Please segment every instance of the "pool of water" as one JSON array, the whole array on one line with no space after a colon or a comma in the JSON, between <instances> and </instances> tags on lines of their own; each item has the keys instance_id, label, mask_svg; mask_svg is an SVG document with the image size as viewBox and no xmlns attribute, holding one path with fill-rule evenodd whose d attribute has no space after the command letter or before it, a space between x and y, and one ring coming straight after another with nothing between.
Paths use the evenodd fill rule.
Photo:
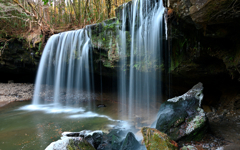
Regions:
<instances>
[{"instance_id":1,"label":"pool of water","mask_svg":"<svg viewBox=\"0 0 240 150\"><path fill-rule=\"evenodd\" d=\"M106 131L112 127L121 121L117 121L118 117L117 107L118 107L116 103L108 102L103 103L108 107L99 108L95 107L94 111L88 111L84 108L53 108L49 105L34 106L29 102L15 102L0 108L0 150L39 150L44 149L52 142L57 140L61 138L61 133L65 131L76 132L83 130L101 130Z\"/></svg>"}]
</instances>

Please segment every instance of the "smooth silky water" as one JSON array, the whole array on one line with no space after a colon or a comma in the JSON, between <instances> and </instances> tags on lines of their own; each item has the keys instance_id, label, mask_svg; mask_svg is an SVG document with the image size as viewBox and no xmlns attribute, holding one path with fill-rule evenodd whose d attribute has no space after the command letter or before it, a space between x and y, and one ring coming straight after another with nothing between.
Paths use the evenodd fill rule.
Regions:
<instances>
[{"instance_id":1,"label":"smooth silky water","mask_svg":"<svg viewBox=\"0 0 240 150\"><path fill-rule=\"evenodd\" d=\"M156 115L162 98L161 77L162 52L163 48L162 42L164 38L164 9L162 1L133 0L131 11L128 11L123 4L122 27L119 31L120 41L119 40L120 49L119 53L121 57L119 74L118 91L113 101L103 101L104 95L101 88L100 99L99 103L103 102L108 107L102 108L97 108L97 103L94 88L93 71L91 49L91 39L89 27L79 30L66 32L54 35L49 39L42 54L35 85L33 103L27 102L19 103L15 102L0 109L0 150L22 149L26 150L39 149L44 149L52 142L60 139L62 132L67 131L77 132L83 130L101 130L105 131L117 124L121 123L120 127L127 128L129 123L137 128L151 125ZM131 36L130 50L127 53L126 38L126 23L131 28L129 32ZM128 120L128 124L123 121L119 121L118 118ZM127 18L127 12L131 21L126 22ZM126 66L127 62L130 62L129 70ZM129 58L126 57L129 53Z\"/></svg>"},{"instance_id":2,"label":"smooth silky water","mask_svg":"<svg viewBox=\"0 0 240 150\"><path fill-rule=\"evenodd\" d=\"M131 9L127 4L122 5L121 20L122 23L121 28L119 31L120 38L119 42L120 48L120 54L121 58L119 63L120 67L119 74L119 98L121 102L119 109L122 110L122 118L127 115L129 120L140 117L152 118L154 113L153 110L158 109L158 105L155 104L162 100L161 95L162 89L161 84L162 72L161 72L164 63L162 59L162 55L164 48L163 41L167 39L167 33L166 22L164 22L164 16L165 8L162 1L152 0L133 0ZM131 40L127 42L127 31L131 36ZM128 26L130 27L129 31L125 28ZM129 43L130 48L126 47ZM127 66L129 61L129 69ZM149 119L149 123L151 123Z\"/></svg>"},{"instance_id":3,"label":"smooth silky water","mask_svg":"<svg viewBox=\"0 0 240 150\"><path fill-rule=\"evenodd\" d=\"M61 138L61 133L67 131L74 132L78 132L82 130L102 130L106 132L114 126L118 125L124 128L128 128L128 123L117 120L118 118L117 103L108 101L103 102L108 107L98 108L96 107L95 111L87 111L87 103L83 108L75 107L69 107L55 108L50 105L43 105L35 106L30 104L30 102L17 102L11 103L0 109L0 150L31 150L44 149L52 142L57 140ZM102 101L96 101L96 103L100 102Z\"/></svg>"}]
</instances>

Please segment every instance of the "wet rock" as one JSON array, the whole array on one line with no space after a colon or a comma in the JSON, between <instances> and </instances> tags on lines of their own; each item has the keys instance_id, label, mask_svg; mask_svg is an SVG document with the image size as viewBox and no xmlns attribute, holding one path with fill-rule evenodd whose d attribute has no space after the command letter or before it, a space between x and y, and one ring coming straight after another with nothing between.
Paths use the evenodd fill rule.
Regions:
<instances>
[{"instance_id":1,"label":"wet rock","mask_svg":"<svg viewBox=\"0 0 240 150\"><path fill-rule=\"evenodd\" d=\"M104 134L103 136L103 140L101 144L98 146L97 150L110 150L108 149L115 150L119 150L121 146L121 142L123 138L126 135L122 130L116 129L112 130L107 134Z\"/></svg>"},{"instance_id":2,"label":"wet rock","mask_svg":"<svg viewBox=\"0 0 240 150\"><path fill-rule=\"evenodd\" d=\"M88 134L84 139L86 140L97 149L98 147L102 142L103 133L101 132L95 132L91 134Z\"/></svg>"},{"instance_id":3,"label":"wet rock","mask_svg":"<svg viewBox=\"0 0 240 150\"><path fill-rule=\"evenodd\" d=\"M180 149L181 150L198 150L196 147L192 146L185 146Z\"/></svg>"},{"instance_id":4,"label":"wet rock","mask_svg":"<svg viewBox=\"0 0 240 150\"><path fill-rule=\"evenodd\" d=\"M81 140L76 140L70 139L69 144L67 146L67 150L95 150L95 149L90 143L83 139Z\"/></svg>"},{"instance_id":5,"label":"wet rock","mask_svg":"<svg viewBox=\"0 0 240 150\"><path fill-rule=\"evenodd\" d=\"M61 140L59 140L50 144L46 149L49 150L57 149L61 150L81 149L79 150L85 149L89 150L93 149L93 150L97 149L102 142L103 138L103 132L99 130L95 131L87 130L82 130L84 131L76 132L66 132L62 133L62 135Z\"/></svg>"},{"instance_id":6,"label":"wet rock","mask_svg":"<svg viewBox=\"0 0 240 150\"><path fill-rule=\"evenodd\" d=\"M35 47L29 46L30 42L28 42L25 40L21 40L18 38L14 37L9 37L9 38L13 39L8 42L8 46L3 50L5 51L0 52L0 72L1 76L0 81L3 82L8 82L8 80L13 80L16 82L24 82L19 79L25 80L23 81L25 82L33 82L35 77L36 72L38 67L38 63L40 59L33 56L30 54L37 52L39 44ZM2 46L1 42L0 44L0 48ZM32 77L30 76L33 76L33 80L31 79Z\"/></svg>"},{"instance_id":7,"label":"wet rock","mask_svg":"<svg viewBox=\"0 0 240 150\"><path fill-rule=\"evenodd\" d=\"M99 130L95 131L88 130L84 130L80 132L79 133L79 137L81 137L89 143L94 147L97 149L100 144L102 143L103 133L103 132ZM77 135L76 132L75 135ZM74 135L73 132L72 134Z\"/></svg>"},{"instance_id":8,"label":"wet rock","mask_svg":"<svg viewBox=\"0 0 240 150\"><path fill-rule=\"evenodd\" d=\"M104 134L103 137L102 143L98 146L97 150L145 150L145 147L140 144L136 139L133 133L131 132L127 132L126 130L116 129L112 129L108 134Z\"/></svg>"},{"instance_id":9,"label":"wet rock","mask_svg":"<svg viewBox=\"0 0 240 150\"><path fill-rule=\"evenodd\" d=\"M140 148L140 144L136 139L133 133L131 132L129 132L124 140L123 140L120 150L136 150Z\"/></svg>"},{"instance_id":10,"label":"wet rock","mask_svg":"<svg viewBox=\"0 0 240 150\"><path fill-rule=\"evenodd\" d=\"M170 136L173 140L177 141L182 140L189 141L193 140L198 141L202 139L207 129L207 119L203 109L200 108L202 99L203 99L203 94L202 92L203 88L202 83L199 83L196 85L186 93L184 95L170 99L161 105L160 109L158 113L158 118L155 127L160 131L165 133Z\"/></svg>"},{"instance_id":11,"label":"wet rock","mask_svg":"<svg viewBox=\"0 0 240 150\"><path fill-rule=\"evenodd\" d=\"M69 150L69 149L71 150L69 145L71 142L80 144L82 141L83 143L82 138L76 137L72 137L62 136L60 140L53 142L48 146L47 147L45 150ZM86 143L87 142L84 142L84 146ZM76 147L71 148L73 149ZM90 145L89 143L88 145ZM90 148L89 150L91 150Z\"/></svg>"},{"instance_id":12,"label":"wet rock","mask_svg":"<svg viewBox=\"0 0 240 150\"><path fill-rule=\"evenodd\" d=\"M144 143L147 149L148 150L158 150L156 149L163 150L177 150L178 148L178 147L177 143L172 140L165 134L161 132L156 129L145 127L143 127L141 131L144 139L143 140Z\"/></svg>"},{"instance_id":13,"label":"wet rock","mask_svg":"<svg viewBox=\"0 0 240 150\"><path fill-rule=\"evenodd\" d=\"M98 104L97 106L98 108L105 107L107 106L104 104Z\"/></svg>"}]
</instances>

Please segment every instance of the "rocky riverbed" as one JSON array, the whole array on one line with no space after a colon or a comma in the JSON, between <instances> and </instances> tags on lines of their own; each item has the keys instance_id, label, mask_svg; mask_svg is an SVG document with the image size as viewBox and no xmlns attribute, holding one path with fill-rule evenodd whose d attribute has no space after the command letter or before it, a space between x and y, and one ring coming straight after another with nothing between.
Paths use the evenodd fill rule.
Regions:
<instances>
[{"instance_id":1,"label":"rocky riverbed","mask_svg":"<svg viewBox=\"0 0 240 150\"><path fill-rule=\"evenodd\" d=\"M10 84L4 83L0 83L0 107L1 107L9 103L16 101L22 101L31 100L33 96L34 89L34 85L33 84L21 83L8 83Z\"/></svg>"}]
</instances>

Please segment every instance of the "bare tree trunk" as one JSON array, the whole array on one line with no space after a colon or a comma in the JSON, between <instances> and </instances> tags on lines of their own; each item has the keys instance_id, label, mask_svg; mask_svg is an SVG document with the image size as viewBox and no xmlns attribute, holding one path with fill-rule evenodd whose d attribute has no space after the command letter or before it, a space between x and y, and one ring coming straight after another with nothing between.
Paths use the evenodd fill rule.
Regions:
<instances>
[{"instance_id":1,"label":"bare tree trunk","mask_svg":"<svg viewBox=\"0 0 240 150\"><path fill-rule=\"evenodd\" d=\"M78 18L78 26L81 26L81 13L82 15L81 10L81 0L78 0L78 11L79 9Z\"/></svg>"},{"instance_id":2,"label":"bare tree trunk","mask_svg":"<svg viewBox=\"0 0 240 150\"><path fill-rule=\"evenodd\" d=\"M56 25L55 22L56 24L57 12L57 4L56 0L54 0L54 26L56 26Z\"/></svg>"},{"instance_id":3,"label":"bare tree trunk","mask_svg":"<svg viewBox=\"0 0 240 150\"><path fill-rule=\"evenodd\" d=\"M89 0L86 0L84 14L84 27L86 23L87 10L88 6L88 4Z\"/></svg>"},{"instance_id":4,"label":"bare tree trunk","mask_svg":"<svg viewBox=\"0 0 240 150\"><path fill-rule=\"evenodd\" d=\"M106 0L107 13L108 17L109 18L110 18L111 8L111 0Z\"/></svg>"}]
</instances>

